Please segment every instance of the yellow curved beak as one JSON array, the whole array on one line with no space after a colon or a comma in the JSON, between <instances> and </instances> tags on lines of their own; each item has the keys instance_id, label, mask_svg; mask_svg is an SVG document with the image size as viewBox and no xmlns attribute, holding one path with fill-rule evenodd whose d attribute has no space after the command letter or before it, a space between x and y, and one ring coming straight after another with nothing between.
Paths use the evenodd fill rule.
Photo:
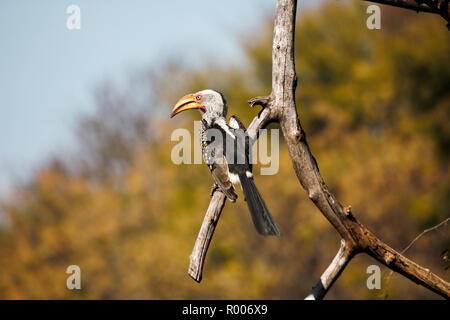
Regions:
<instances>
[{"instance_id":1,"label":"yellow curved beak","mask_svg":"<svg viewBox=\"0 0 450 320\"><path fill-rule=\"evenodd\" d=\"M175 116L177 114L183 111L191 109L198 109L202 107L197 103L195 98L192 94L188 94L188 95L183 96L176 104L172 110L170 117L171 118Z\"/></svg>"}]
</instances>

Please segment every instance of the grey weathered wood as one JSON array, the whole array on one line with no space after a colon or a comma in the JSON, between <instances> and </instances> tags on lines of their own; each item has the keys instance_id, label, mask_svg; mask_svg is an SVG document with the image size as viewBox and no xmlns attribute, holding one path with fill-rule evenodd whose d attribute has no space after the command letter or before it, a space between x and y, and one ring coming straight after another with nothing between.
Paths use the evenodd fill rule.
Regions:
<instances>
[{"instance_id":1,"label":"grey weathered wood","mask_svg":"<svg viewBox=\"0 0 450 320\"><path fill-rule=\"evenodd\" d=\"M294 44L296 5L296 0L278 0L274 31L272 63L272 92L266 108L272 108L271 113L279 122L290 154L294 169L299 181L315 205L334 227L345 242L346 251L350 259L356 254L364 252L375 258L381 263L419 284L446 298L450 298L450 284L423 267L408 259L381 241L366 228L358 222L351 212L350 208L344 208L329 190L320 174L317 163L311 152L306 139L306 135L301 126L297 113L295 101L296 79L294 52ZM341 267L339 272L329 274L330 279L325 280L332 285L342 271Z\"/></svg>"},{"instance_id":2,"label":"grey weathered wood","mask_svg":"<svg viewBox=\"0 0 450 320\"><path fill-rule=\"evenodd\" d=\"M193 250L190 257L190 263L188 273L195 281L200 282L202 278L202 272L207 251L223 208L225 204L226 198L225 194L218 189L213 190L212 198L206 213Z\"/></svg>"},{"instance_id":3,"label":"grey weathered wood","mask_svg":"<svg viewBox=\"0 0 450 320\"><path fill-rule=\"evenodd\" d=\"M332 262L325 271L317 283L313 288L311 292L304 300L321 300L326 294L342 272L348 263L351 259L351 253L348 249L344 240L342 238L340 248L338 252Z\"/></svg>"},{"instance_id":4,"label":"grey weathered wood","mask_svg":"<svg viewBox=\"0 0 450 320\"><path fill-rule=\"evenodd\" d=\"M350 207L344 207L329 190L321 175L316 161L311 152L306 139L306 135L301 126L297 111L295 100L295 94L297 79L295 70L294 47L295 24L297 0L277 0L272 53L272 90L271 95L249 99L250 106L261 105L264 109L253 120L247 131L253 142L257 139L259 130L274 121L279 122L285 139L297 178L311 200L342 237L341 247L334 260L324 273L311 294L317 299L322 299L342 272L347 264L355 255L363 252L371 256L394 271L446 298L450 298L450 284L437 276L425 268L410 260L381 241L357 220L352 213ZM189 274L196 280L200 282L205 255L214 230L210 231L216 224L224 205L219 201L215 200L216 193L214 193L192 255ZM210 211L215 213L215 219L207 218Z\"/></svg>"}]
</instances>

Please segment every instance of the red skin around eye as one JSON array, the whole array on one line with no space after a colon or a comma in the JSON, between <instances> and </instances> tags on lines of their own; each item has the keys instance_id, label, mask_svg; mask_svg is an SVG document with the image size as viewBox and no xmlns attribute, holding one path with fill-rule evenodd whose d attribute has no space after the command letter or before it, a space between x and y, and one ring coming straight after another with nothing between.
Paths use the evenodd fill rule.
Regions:
<instances>
[{"instance_id":1,"label":"red skin around eye","mask_svg":"<svg viewBox=\"0 0 450 320\"><path fill-rule=\"evenodd\" d=\"M201 104L203 96L201 95L197 95L195 98L198 104ZM200 105L200 109L205 112L206 112L206 107L204 105Z\"/></svg>"}]
</instances>

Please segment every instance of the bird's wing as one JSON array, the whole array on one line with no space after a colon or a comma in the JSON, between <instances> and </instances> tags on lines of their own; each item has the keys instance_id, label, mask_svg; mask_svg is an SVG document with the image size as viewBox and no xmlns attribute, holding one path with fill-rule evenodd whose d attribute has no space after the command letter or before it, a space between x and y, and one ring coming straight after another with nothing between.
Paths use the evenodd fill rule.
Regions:
<instances>
[{"instance_id":1,"label":"bird's wing","mask_svg":"<svg viewBox=\"0 0 450 320\"><path fill-rule=\"evenodd\" d=\"M229 171L225 156L222 156L222 161L219 163L214 163L210 165L211 174L212 174L216 183L230 198L235 198L230 189L233 189L232 184L229 177Z\"/></svg>"},{"instance_id":2,"label":"bird's wing","mask_svg":"<svg viewBox=\"0 0 450 320\"><path fill-rule=\"evenodd\" d=\"M234 129L240 129L245 131L246 129L244 125L241 121L237 115L234 115L230 117L229 126Z\"/></svg>"},{"instance_id":3,"label":"bird's wing","mask_svg":"<svg viewBox=\"0 0 450 320\"><path fill-rule=\"evenodd\" d=\"M230 179L229 173L229 169L227 160L225 156L225 143L206 143L203 151L204 158L208 165L212 175L216 183L231 201L235 201L237 197ZM225 131L219 127L214 127L220 130L225 137L226 135Z\"/></svg>"},{"instance_id":4,"label":"bird's wing","mask_svg":"<svg viewBox=\"0 0 450 320\"><path fill-rule=\"evenodd\" d=\"M222 156L222 163L214 163L209 166L211 171L212 176L213 176L216 183L229 199L234 202L238 198L235 192L231 181L229 177L229 171L225 156Z\"/></svg>"}]
</instances>

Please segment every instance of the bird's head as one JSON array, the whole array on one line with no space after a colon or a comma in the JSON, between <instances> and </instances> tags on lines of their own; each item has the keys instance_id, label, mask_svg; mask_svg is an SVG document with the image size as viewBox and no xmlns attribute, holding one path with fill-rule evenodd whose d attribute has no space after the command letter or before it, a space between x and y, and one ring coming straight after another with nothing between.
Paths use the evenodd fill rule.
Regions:
<instances>
[{"instance_id":1,"label":"bird's head","mask_svg":"<svg viewBox=\"0 0 450 320\"><path fill-rule=\"evenodd\" d=\"M172 118L177 114L183 111L193 109L199 109L203 116L206 120L213 119L220 117L226 117L227 111L227 103L224 97L220 92L211 89L207 89L195 93L186 95L181 98L175 105L170 116Z\"/></svg>"}]
</instances>

